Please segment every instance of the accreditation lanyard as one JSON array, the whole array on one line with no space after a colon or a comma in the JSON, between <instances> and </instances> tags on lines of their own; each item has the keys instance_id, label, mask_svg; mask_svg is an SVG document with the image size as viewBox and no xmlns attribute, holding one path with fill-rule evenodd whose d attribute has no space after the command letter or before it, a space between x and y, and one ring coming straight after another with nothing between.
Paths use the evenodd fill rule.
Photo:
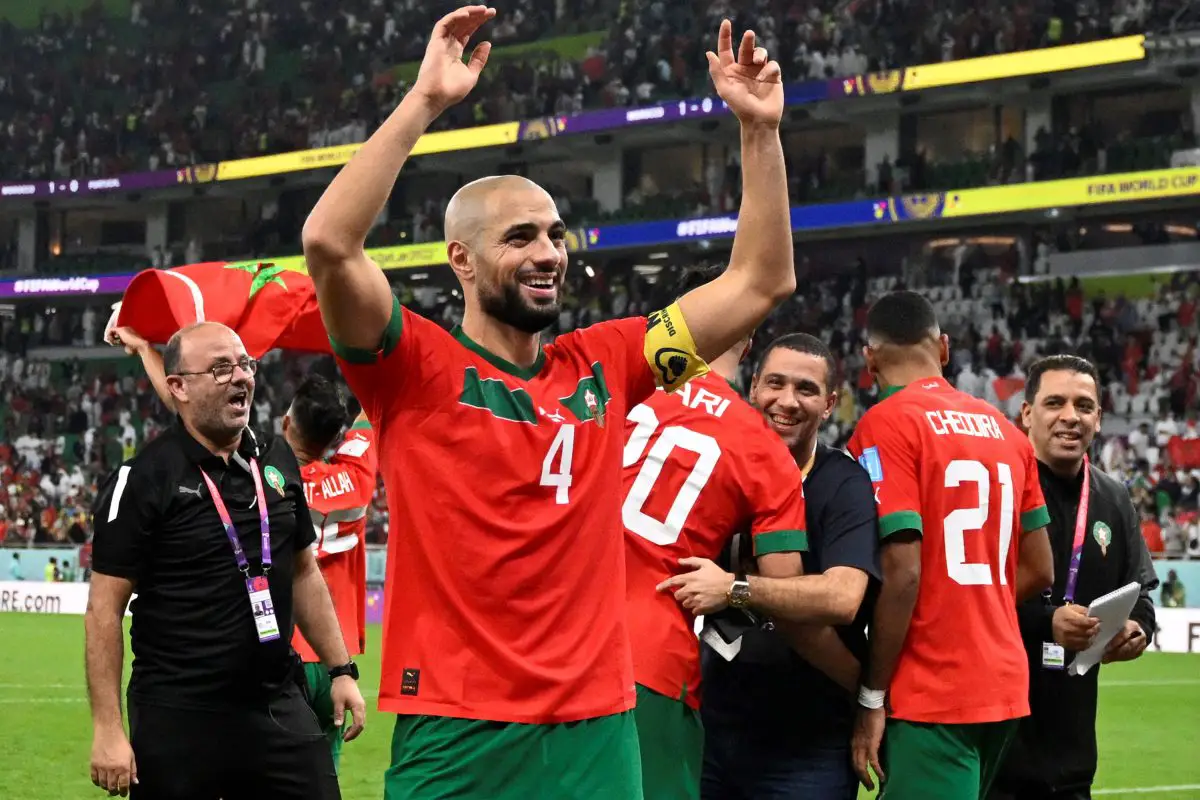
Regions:
<instances>
[{"instance_id":1,"label":"accreditation lanyard","mask_svg":"<svg viewBox=\"0 0 1200 800\"><path fill-rule=\"evenodd\" d=\"M260 521L262 576L249 577L250 566L230 514L214 482L204 470L200 471L232 548L238 569L242 572L248 592L260 642L272 641L281 637L270 595L268 577L272 564L268 509L261 475L256 459L251 458L249 465L254 482Z\"/></svg>"},{"instance_id":2,"label":"accreditation lanyard","mask_svg":"<svg viewBox=\"0 0 1200 800\"><path fill-rule=\"evenodd\" d=\"M1078 574L1085 541L1090 493L1090 461L1085 454L1083 462L1083 481L1076 518L1073 544L1068 575L1064 593L1064 601L1068 603L1074 602Z\"/></svg>"}]
</instances>

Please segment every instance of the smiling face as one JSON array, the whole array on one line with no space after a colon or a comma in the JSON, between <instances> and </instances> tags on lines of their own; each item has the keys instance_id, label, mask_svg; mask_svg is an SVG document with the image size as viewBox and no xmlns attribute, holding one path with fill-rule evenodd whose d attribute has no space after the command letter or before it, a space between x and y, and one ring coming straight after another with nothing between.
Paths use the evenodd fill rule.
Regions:
<instances>
[{"instance_id":1,"label":"smiling face","mask_svg":"<svg viewBox=\"0 0 1200 800\"><path fill-rule=\"evenodd\" d=\"M1096 434L1100 429L1100 410L1097 388L1090 375L1067 370L1047 370L1042 376L1033 403L1023 403L1022 417L1039 460L1058 471L1067 474L1073 474L1078 469Z\"/></svg>"},{"instance_id":2,"label":"smiling face","mask_svg":"<svg viewBox=\"0 0 1200 800\"><path fill-rule=\"evenodd\" d=\"M559 217L553 199L541 188L526 179L508 176L466 186L447 209L448 256L469 298L472 294L481 311L507 325L530 334L538 333L554 322L559 314L567 257L565 238L566 226Z\"/></svg>"},{"instance_id":3,"label":"smiling face","mask_svg":"<svg viewBox=\"0 0 1200 800\"><path fill-rule=\"evenodd\" d=\"M240 366L236 366L228 383L220 384L214 378L211 370L220 365L236 365L248 358L244 345L235 332L222 325L208 324L186 331L181 342L178 374L168 376L168 383L180 414L198 430L216 441L223 441L237 435L248 424L255 383L253 374Z\"/></svg>"},{"instance_id":4,"label":"smiling face","mask_svg":"<svg viewBox=\"0 0 1200 800\"><path fill-rule=\"evenodd\" d=\"M783 440L790 450L815 441L816 431L831 412L836 402L836 394L827 391L828 365L822 357L784 347L776 347L768 353L752 383L750 397L752 404L762 412L768 424Z\"/></svg>"}]
</instances>

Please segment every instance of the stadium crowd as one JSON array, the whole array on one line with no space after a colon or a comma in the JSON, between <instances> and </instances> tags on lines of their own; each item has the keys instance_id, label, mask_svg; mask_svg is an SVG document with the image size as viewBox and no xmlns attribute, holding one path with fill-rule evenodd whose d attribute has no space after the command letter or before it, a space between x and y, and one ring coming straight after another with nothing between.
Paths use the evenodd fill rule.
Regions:
<instances>
[{"instance_id":1,"label":"stadium crowd","mask_svg":"<svg viewBox=\"0 0 1200 800\"><path fill-rule=\"evenodd\" d=\"M813 277L759 329L755 349L743 364L742 386L748 386L760 348L779 335L794 331L811 332L829 343L838 363L839 403L823 434L831 445L844 446L863 411L873 404L876 391L860 353L865 315L871 301L893 288L921 288L928 293L953 344L948 373L960 389L988 401L1018 422L1025 368L1042 354L1072 352L1094 360L1101 374L1105 423L1098 456L1105 469L1121 477L1134 493L1152 550L1176 557L1200 557L1200 462L1173 463L1171 441L1200 439L1196 416L1200 403L1200 353L1196 346L1200 282L1195 273L1180 273L1161 285L1156 298L1086 297L1077 281L1016 282L1012 264L1000 266L980 248L963 244L948 258L906 268L902 275L872 276L863 258L833 278ZM0 443L0 542L34 544L85 540L83 519L99 478L171 422L133 358L86 364L26 360L28 349L44 345L96 345L101 340L105 308L63 309L51 316L26 312L0 321ZM610 318L643 313L663 303L662 288L674 285L670 266L652 283L638 273L608 275L575 270L569 277L567 298L554 334ZM278 430L293 388L309 370L337 375L331 358L277 353L267 356L257 382L255 418ZM401 301L448 329L461 320L461 304L455 292L397 284ZM369 541L386 540L386 511L380 491L372 511Z\"/></svg>"},{"instance_id":2,"label":"stadium crowd","mask_svg":"<svg viewBox=\"0 0 1200 800\"><path fill-rule=\"evenodd\" d=\"M363 140L394 107L406 87L394 65L420 58L424 32L452 2L418 3L408 0L304 0L221 0L217 5L167 0L133 0L127 16L112 16L98 0L77 12L45 13L31 30L0 22L0 173L5 180L111 174L132 170L161 169ZM439 125L458 127L694 94L705 88L700 35L728 15L738 28L754 28L772 53L780 53L786 81L815 79L1071 43L1168 27L1184 6L1180 0L988 3L870 0L855 3L704 0L690 2L518 0L489 35L498 46L540 41L540 45L498 61L470 102L446 115ZM592 46L558 46L548 36L597 31ZM28 72L35 60L54 59L56 69Z\"/></svg>"}]
</instances>

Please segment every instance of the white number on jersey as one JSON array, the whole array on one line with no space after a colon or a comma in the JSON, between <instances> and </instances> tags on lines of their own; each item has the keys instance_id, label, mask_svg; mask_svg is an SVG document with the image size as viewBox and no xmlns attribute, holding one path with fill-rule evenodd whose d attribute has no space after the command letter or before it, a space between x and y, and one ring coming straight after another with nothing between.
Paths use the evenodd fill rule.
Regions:
<instances>
[{"instance_id":1,"label":"white number on jersey","mask_svg":"<svg viewBox=\"0 0 1200 800\"><path fill-rule=\"evenodd\" d=\"M555 500L560 506L569 502L569 489L572 484L572 469L574 438L574 425L561 425L548 451L543 463L540 484L544 486L556 487ZM558 470L555 472L555 462L558 458Z\"/></svg>"},{"instance_id":2,"label":"white number on jersey","mask_svg":"<svg viewBox=\"0 0 1200 800\"><path fill-rule=\"evenodd\" d=\"M327 554L337 554L349 551L357 545L358 540L357 533L352 530L347 533L340 532L340 520L329 520L326 515L311 511L311 515L316 535L316 539L312 546L314 552L322 550Z\"/></svg>"},{"instance_id":3,"label":"white number on jersey","mask_svg":"<svg viewBox=\"0 0 1200 800\"><path fill-rule=\"evenodd\" d=\"M974 507L957 509L946 516L943 522L946 564L949 577L961 585L991 585L993 581L990 564L966 562L965 533L969 531L983 531L989 515L992 479L987 466L980 462L971 460L955 460L948 464L945 473L944 488L953 488L974 482L978 489L978 504ZM1000 487L999 583L1007 586L1006 564L1013 531L1014 492L1011 466L1003 463L996 463L996 481Z\"/></svg>"},{"instance_id":4,"label":"white number on jersey","mask_svg":"<svg viewBox=\"0 0 1200 800\"><path fill-rule=\"evenodd\" d=\"M677 541L702 490L710 479L721 456L720 445L712 437L678 426L665 427L646 457L629 491L622 509L623 523L627 529L655 544L667 546ZM643 508L668 458L676 447L695 453L699 457L671 505L664 521L655 519L644 512ZM653 410L642 403L630 410L627 418L636 424L624 450L623 467L629 468L638 462L659 422Z\"/></svg>"}]
</instances>

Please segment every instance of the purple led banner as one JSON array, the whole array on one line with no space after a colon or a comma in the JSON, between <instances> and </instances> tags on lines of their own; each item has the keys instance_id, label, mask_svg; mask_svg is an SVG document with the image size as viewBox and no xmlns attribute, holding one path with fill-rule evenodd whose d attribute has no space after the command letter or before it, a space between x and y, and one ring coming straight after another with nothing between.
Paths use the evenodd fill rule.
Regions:
<instances>
[{"instance_id":1,"label":"purple led banner","mask_svg":"<svg viewBox=\"0 0 1200 800\"><path fill-rule=\"evenodd\" d=\"M50 198L94 195L117 192L163 189L183 184L207 183L215 179L217 172L217 164L206 164L186 167L175 170L127 173L107 177L79 178L0 183L0 200L45 199Z\"/></svg>"},{"instance_id":2,"label":"purple led banner","mask_svg":"<svg viewBox=\"0 0 1200 800\"><path fill-rule=\"evenodd\" d=\"M134 276L130 274L83 276L68 277L34 276L11 280L0 280L0 298L8 299L37 297L42 298L61 296L113 295L123 293Z\"/></svg>"}]
</instances>

